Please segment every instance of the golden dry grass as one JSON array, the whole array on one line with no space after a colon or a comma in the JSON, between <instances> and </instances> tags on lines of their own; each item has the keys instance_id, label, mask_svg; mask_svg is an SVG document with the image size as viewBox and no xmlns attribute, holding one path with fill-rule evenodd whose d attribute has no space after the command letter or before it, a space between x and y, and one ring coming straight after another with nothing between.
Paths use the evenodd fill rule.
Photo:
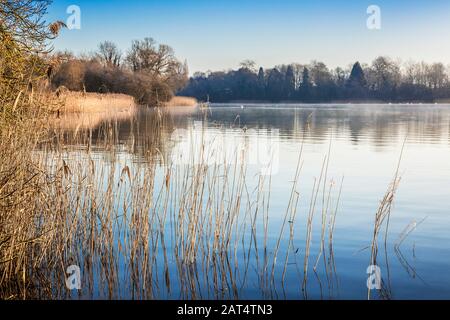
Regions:
<instances>
[{"instance_id":1,"label":"golden dry grass","mask_svg":"<svg viewBox=\"0 0 450 320\"><path fill-rule=\"evenodd\" d=\"M122 112L126 111L129 112L136 108L136 105L133 97L122 94L105 94L91 93L73 92L63 93L62 97L64 104L60 111L63 113L85 113L116 112Z\"/></svg>"},{"instance_id":2,"label":"golden dry grass","mask_svg":"<svg viewBox=\"0 0 450 320\"><path fill-rule=\"evenodd\" d=\"M168 107L194 107L198 105L198 103L197 99L191 97L175 96L169 102L165 103L165 106Z\"/></svg>"}]
</instances>

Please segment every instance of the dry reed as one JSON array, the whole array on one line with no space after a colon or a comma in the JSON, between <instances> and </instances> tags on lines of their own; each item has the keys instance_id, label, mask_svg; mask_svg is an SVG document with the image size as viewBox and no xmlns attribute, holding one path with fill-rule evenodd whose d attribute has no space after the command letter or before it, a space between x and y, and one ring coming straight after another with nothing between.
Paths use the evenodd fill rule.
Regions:
<instances>
[{"instance_id":1,"label":"dry reed","mask_svg":"<svg viewBox=\"0 0 450 320\"><path fill-rule=\"evenodd\" d=\"M60 95L60 99L63 101L64 105L60 110L61 113L108 113L112 112L116 113L125 112L132 112L136 107L133 97L122 94L102 94L94 93L72 92L66 92Z\"/></svg>"},{"instance_id":2,"label":"dry reed","mask_svg":"<svg viewBox=\"0 0 450 320\"><path fill-rule=\"evenodd\" d=\"M195 107L198 105L198 101L194 98L188 97L179 96L175 96L169 101L165 103L164 104L165 107Z\"/></svg>"},{"instance_id":3,"label":"dry reed","mask_svg":"<svg viewBox=\"0 0 450 320\"><path fill-rule=\"evenodd\" d=\"M20 146L27 142L20 151L9 148L2 150L0 204L9 210L2 210L2 231L0 240L0 297L6 299L26 299L35 298L64 299L82 297L117 299L151 299L172 298L197 299L239 299L248 288L256 273L262 297L277 297L279 288L284 289L288 263L299 237L294 228L300 195L297 189L302 165L302 151L300 155L290 198L277 242L273 247L269 245L270 223L269 218L272 177L258 176L256 180L249 177L245 149L236 149L232 163L225 160L211 164L209 160L215 156L203 139L201 145L191 146L192 156L181 164L167 154L161 143L170 120L171 114L156 109L148 125L154 132L136 145L137 138L131 139L129 144L118 143L119 128L115 120L108 121L94 131L89 127L78 127L71 133L61 129L29 139L31 126L25 127L18 137L9 132L2 132L4 140L10 139L10 145ZM332 259L332 243L337 207L335 213L330 213L332 184L325 195L327 156L324 162L319 179L314 186L307 218L306 250L304 260L304 275L297 269L294 274L303 285L305 299L308 266L312 237L312 222L320 190L323 189L323 217L330 217L322 222L320 255L325 256L325 240L324 221L328 221L329 259ZM74 294L65 289L65 268L74 264L83 269L82 290ZM124 157L123 148L136 155L134 160ZM278 267L277 257L283 253L285 262ZM288 224L289 234L287 240L283 235ZM142 147L146 152L135 154ZM320 262L317 257L315 270ZM205 125L201 132L203 138Z\"/></svg>"}]
</instances>

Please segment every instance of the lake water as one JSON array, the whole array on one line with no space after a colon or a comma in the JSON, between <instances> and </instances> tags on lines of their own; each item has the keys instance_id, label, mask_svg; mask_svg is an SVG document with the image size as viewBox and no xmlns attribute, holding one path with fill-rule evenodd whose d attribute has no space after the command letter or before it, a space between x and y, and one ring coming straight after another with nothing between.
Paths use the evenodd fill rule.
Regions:
<instances>
[{"instance_id":1,"label":"lake water","mask_svg":"<svg viewBox=\"0 0 450 320\"><path fill-rule=\"evenodd\" d=\"M127 165L132 177L152 159L158 159L154 179L154 190L159 190L164 183L168 166L177 172L179 180L174 180L173 187L189 194L189 186L180 186L181 177L201 162L207 162L208 166L202 173L209 179L214 168L227 168L229 185L222 187L220 177L215 185L202 191L216 194L208 208L208 197L203 197L201 209L180 210L178 199L167 197L168 218L159 224L165 243L153 246L155 261L151 268L154 276L147 286L153 287L151 295L139 295L143 281L129 281L129 261L117 253L117 290L110 297L120 298L189 299L367 299L369 274L375 215L396 174L398 163L400 180L389 219L383 224L378 239L378 265L382 282L382 290L371 290L371 299L450 299L450 105L225 105L213 104L209 110L176 109L164 117L153 111L141 111L133 117L119 120L113 126L117 131L114 152L102 146L100 124L92 129L92 155L98 167L110 168L112 161L119 172ZM195 225L208 224L206 213L213 215L213 224L226 215L225 228L231 228L227 245L214 247L214 233L197 240L202 244L192 249L208 253L188 263L180 263L177 258L188 253L176 249L176 215L183 211L187 215L209 208ZM107 298L105 290L95 289L81 297ZM78 145L66 158L80 157L86 145ZM157 118L164 118L161 133L155 136L153 126ZM114 194L119 211L123 210L124 195ZM201 141L205 141L207 160L200 155ZM299 162L301 169L293 192L294 179ZM242 160L247 167L243 173L237 174ZM126 242L118 231L115 241ZM332 242L329 235L335 214ZM148 223L152 229L157 223L151 219ZM238 193L242 199L232 199L234 193ZM214 188L223 190L223 198Z\"/></svg>"}]
</instances>

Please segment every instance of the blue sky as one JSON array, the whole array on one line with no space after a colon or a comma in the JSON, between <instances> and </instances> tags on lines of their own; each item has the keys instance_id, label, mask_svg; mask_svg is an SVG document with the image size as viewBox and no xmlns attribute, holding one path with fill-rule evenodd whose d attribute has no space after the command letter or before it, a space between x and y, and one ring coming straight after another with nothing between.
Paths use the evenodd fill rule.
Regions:
<instances>
[{"instance_id":1,"label":"blue sky","mask_svg":"<svg viewBox=\"0 0 450 320\"><path fill-rule=\"evenodd\" d=\"M159 42L171 45L180 59L187 59L191 72L235 68L243 59L253 59L261 66L270 67L278 64L294 62L307 63L314 59L322 61L331 67L346 66L355 61L369 62L379 55L386 55L404 60L423 60L428 62L441 61L450 65L450 0L322 0L189 0L130 0L126 1L110 0L55 0L49 11L49 20L67 20L66 8L70 5L78 5L81 9L82 30L65 30L54 44L57 50L68 49L78 53L87 53L95 50L99 42L106 40L114 41L124 51L129 47L131 40L150 36ZM367 7L374 4L381 8L382 20L381 30L370 30L366 28Z\"/></svg>"}]
</instances>

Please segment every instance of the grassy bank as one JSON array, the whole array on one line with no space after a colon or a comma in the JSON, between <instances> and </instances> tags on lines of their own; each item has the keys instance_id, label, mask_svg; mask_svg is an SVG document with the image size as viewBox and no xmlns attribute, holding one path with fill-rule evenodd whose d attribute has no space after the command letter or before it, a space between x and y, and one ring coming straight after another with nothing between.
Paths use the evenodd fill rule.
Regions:
<instances>
[{"instance_id":1,"label":"grassy bank","mask_svg":"<svg viewBox=\"0 0 450 320\"><path fill-rule=\"evenodd\" d=\"M93 93L71 92L67 92L62 95L61 98L63 102L63 106L60 111L63 113L80 113L123 112L129 112L135 109L136 105L133 97L122 94L101 94Z\"/></svg>"},{"instance_id":2,"label":"grassy bank","mask_svg":"<svg viewBox=\"0 0 450 320\"><path fill-rule=\"evenodd\" d=\"M109 113L126 112L134 112L138 107L133 97L125 94L102 94L94 93L72 92L65 92L60 97L62 104L60 111L62 113L84 113L88 114L105 112ZM198 105L198 102L195 98L176 96L169 101L162 104L163 107L194 107Z\"/></svg>"},{"instance_id":3,"label":"grassy bank","mask_svg":"<svg viewBox=\"0 0 450 320\"><path fill-rule=\"evenodd\" d=\"M168 102L164 104L164 106L169 107L194 107L198 105L198 103L197 99L189 97L175 96Z\"/></svg>"}]
</instances>

